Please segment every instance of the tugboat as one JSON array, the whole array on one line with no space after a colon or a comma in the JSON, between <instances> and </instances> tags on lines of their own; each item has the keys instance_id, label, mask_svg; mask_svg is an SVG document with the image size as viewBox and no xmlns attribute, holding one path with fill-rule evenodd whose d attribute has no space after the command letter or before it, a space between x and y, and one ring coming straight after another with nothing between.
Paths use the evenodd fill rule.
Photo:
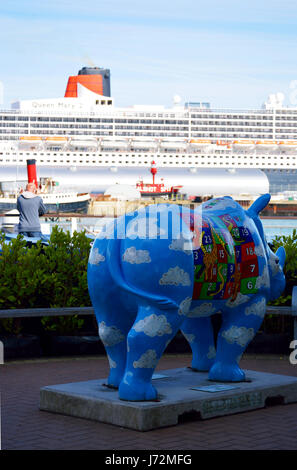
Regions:
<instances>
[{"instance_id":1,"label":"tugboat","mask_svg":"<svg viewBox=\"0 0 297 470\"><path fill-rule=\"evenodd\" d=\"M44 177L37 181L36 160L30 158L27 162L27 171L28 181L23 183L34 183L38 190L38 194L42 197L47 213L87 213L89 203L91 199L90 194L56 190L58 183L49 177ZM4 182L0 183L0 213L4 214L11 210L16 209L17 198L19 194L19 190L11 191L4 191Z\"/></svg>"},{"instance_id":2,"label":"tugboat","mask_svg":"<svg viewBox=\"0 0 297 470\"><path fill-rule=\"evenodd\" d=\"M183 186L165 186L164 182L158 183L155 182L155 178L157 173L157 169L155 161L152 161L150 171L152 175L152 183L144 183L142 179L136 183L136 187L139 191L143 197L157 197L176 198L177 194L182 187Z\"/></svg>"}]
</instances>

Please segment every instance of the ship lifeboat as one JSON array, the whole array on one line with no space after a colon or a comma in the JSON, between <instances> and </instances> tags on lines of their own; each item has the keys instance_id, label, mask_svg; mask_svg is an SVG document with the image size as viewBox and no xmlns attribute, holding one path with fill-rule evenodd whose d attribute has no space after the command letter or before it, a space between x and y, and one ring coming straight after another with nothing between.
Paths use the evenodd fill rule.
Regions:
<instances>
[{"instance_id":1,"label":"ship lifeboat","mask_svg":"<svg viewBox=\"0 0 297 470\"><path fill-rule=\"evenodd\" d=\"M125 149L129 146L129 142L126 140L102 140L101 145L102 148L121 149Z\"/></svg>"},{"instance_id":2,"label":"ship lifeboat","mask_svg":"<svg viewBox=\"0 0 297 470\"><path fill-rule=\"evenodd\" d=\"M190 145L197 147L204 147L208 146L212 144L212 141L208 139L191 139L189 143L190 143Z\"/></svg>"},{"instance_id":3,"label":"ship lifeboat","mask_svg":"<svg viewBox=\"0 0 297 470\"><path fill-rule=\"evenodd\" d=\"M231 142L223 140L217 140L216 143L216 145L220 147L224 146L229 149L230 147L231 149Z\"/></svg>"},{"instance_id":4,"label":"ship lifeboat","mask_svg":"<svg viewBox=\"0 0 297 470\"><path fill-rule=\"evenodd\" d=\"M42 143L42 138L39 136L21 136L19 139L20 148L21 147L26 148L30 147L29 148L33 149L40 146Z\"/></svg>"},{"instance_id":5,"label":"ship lifeboat","mask_svg":"<svg viewBox=\"0 0 297 470\"><path fill-rule=\"evenodd\" d=\"M96 139L86 139L82 138L80 139L76 138L78 139L71 139L70 144L71 147L90 148L92 148L97 147L98 143Z\"/></svg>"},{"instance_id":6,"label":"ship lifeboat","mask_svg":"<svg viewBox=\"0 0 297 470\"><path fill-rule=\"evenodd\" d=\"M278 145L278 142L273 140L258 140L260 141L256 141L256 146L257 150L273 150L277 149Z\"/></svg>"},{"instance_id":7,"label":"ship lifeboat","mask_svg":"<svg viewBox=\"0 0 297 470\"><path fill-rule=\"evenodd\" d=\"M131 143L131 148L138 149L155 149L159 146L158 142L152 141L143 141L133 140Z\"/></svg>"},{"instance_id":8,"label":"ship lifeboat","mask_svg":"<svg viewBox=\"0 0 297 470\"><path fill-rule=\"evenodd\" d=\"M61 142L63 143L67 141L68 139L67 137L57 136L50 136L52 137L47 137L45 138L45 142L51 142L49 143L53 142L55 143L57 142Z\"/></svg>"},{"instance_id":9,"label":"ship lifeboat","mask_svg":"<svg viewBox=\"0 0 297 470\"><path fill-rule=\"evenodd\" d=\"M68 139L67 137L57 136L53 136L49 137L46 137L44 140L44 144L53 146L51 145L59 146L64 145L67 143Z\"/></svg>"},{"instance_id":10,"label":"ship lifeboat","mask_svg":"<svg viewBox=\"0 0 297 470\"><path fill-rule=\"evenodd\" d=\"M277 145L279 145L279 149L288 150L296 150L297 148L297 141L282 141Z\"/></svg>"},{"instance_id":11,"label":"ship lifeboat","mask_svg":"<svg viewBox=\"0 0 297 470\"><path fill-rule=\"evenodd\" d=\"M39 136L21 136L19 139L21 143L31 143L29 144L36 143L40 143L42 142L42 138Z\"/></svg>"},{"instance_id":12,"label":"ship lifeboat","mask_svg":"<svg viewBox=\"0 0 297 470\"><path fill-rule=\"evenodd\" d=\"M188 145L184 142L176 141L163 141L161 144L161 148L176 149L185 149L187 146Z\"/></svg>"},{"instance_id":13,"label":"ship lifeboat","mask_svg":"<svg viewBox=\"0 0 297 470\"><path fill-rule=\"evenodd\" d=\"M244 140L236 140L232 142L233 149L234 148L239 149L249 148L248 149L254 148L255 144L256 143L252 140L248 140L242 139Z\"/></svg>"}]
</instances>

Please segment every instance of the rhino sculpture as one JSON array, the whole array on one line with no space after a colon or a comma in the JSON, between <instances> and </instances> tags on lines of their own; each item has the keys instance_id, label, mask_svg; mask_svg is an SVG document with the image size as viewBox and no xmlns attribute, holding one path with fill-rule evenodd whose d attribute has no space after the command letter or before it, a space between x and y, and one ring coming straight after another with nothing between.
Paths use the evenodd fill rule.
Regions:
<instances>
[{"instance_id":1,"label":"rhino sculpture","mask_svg":"<svg viewBox=\"0 0 297 470\"><path fill-rule=\"evenodd\" d=\"M285 260L285 250L281 247L274 254L267 244L259 215L260 211L268 204L271 195L267 194L257 199L247 211L230 197L217 198L207 201L193 211L181 206L165 204L153 205L119 218L105 227L93 244L90 254L88 268L88 286L98 325L99 335L105 347L110 365L110 371L107 385L119 389L119 399L137 401L157 399L157 392L151 382L154 370L166 347L180 329L192 348L192 369L200 371L208 371L209 380L240 382L245 380L245 375L239 366L241 356L263 321L267 301L278 298L285 287L283 268ZM215 347L211 316L218 311L222 316L222 323Z\"/></svg>"}]
</instances>

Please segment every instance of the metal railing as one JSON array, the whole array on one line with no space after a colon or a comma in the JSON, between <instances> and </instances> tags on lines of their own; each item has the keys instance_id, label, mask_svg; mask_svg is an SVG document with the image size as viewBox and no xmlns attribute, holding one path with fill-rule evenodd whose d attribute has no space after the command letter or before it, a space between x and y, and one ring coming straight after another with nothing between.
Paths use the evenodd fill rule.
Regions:
<instances>
[{"instance_id":1,"label":"metal railing","mask_svg":"<svg viewBox=\"0 0 297 470\"><path fill-rule=\"evenodd\" d=\"M93 307L65 307L63 308L36 308L16 309L0 310L0 320L6 318L26 318L33 317L52 316L50 317L58 316L81 315L94 315L94 311ZM292 301L291 306L267 306L266 313L268 315L288 315L293 317L294 321L294 340L297 340L297 286L294 286L292 292Z\"/></svg>"}]
</instances>

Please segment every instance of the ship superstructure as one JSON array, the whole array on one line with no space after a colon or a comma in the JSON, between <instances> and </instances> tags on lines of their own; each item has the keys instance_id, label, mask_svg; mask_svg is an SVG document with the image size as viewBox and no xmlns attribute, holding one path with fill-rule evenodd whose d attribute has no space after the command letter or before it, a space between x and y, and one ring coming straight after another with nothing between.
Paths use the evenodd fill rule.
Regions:
<instances>
[{"instance_id":1,"label":"ship superstructure","mask_svg":"<svg viewBox=\"0 0 297 470\"><path fill-rule=\"evenodd\" d=\"M12 110L0 112L0 166L24 165L29 157L36 159L38 166L122 166L137 167L150 166L153 159L161 167L239 168L276 169L293 170L297 168L297 108L284 107L281 99L270 97L260 110L212 109L208 103L187 102L182 107L178 99L170 109L160 106L145 106L137 105L125 108L116 107L113 99L110 95L110 70L97 68L82 68L76 76L69 77L64 98L25 100L13 104Z\"/></svg>"}]
</instances>

